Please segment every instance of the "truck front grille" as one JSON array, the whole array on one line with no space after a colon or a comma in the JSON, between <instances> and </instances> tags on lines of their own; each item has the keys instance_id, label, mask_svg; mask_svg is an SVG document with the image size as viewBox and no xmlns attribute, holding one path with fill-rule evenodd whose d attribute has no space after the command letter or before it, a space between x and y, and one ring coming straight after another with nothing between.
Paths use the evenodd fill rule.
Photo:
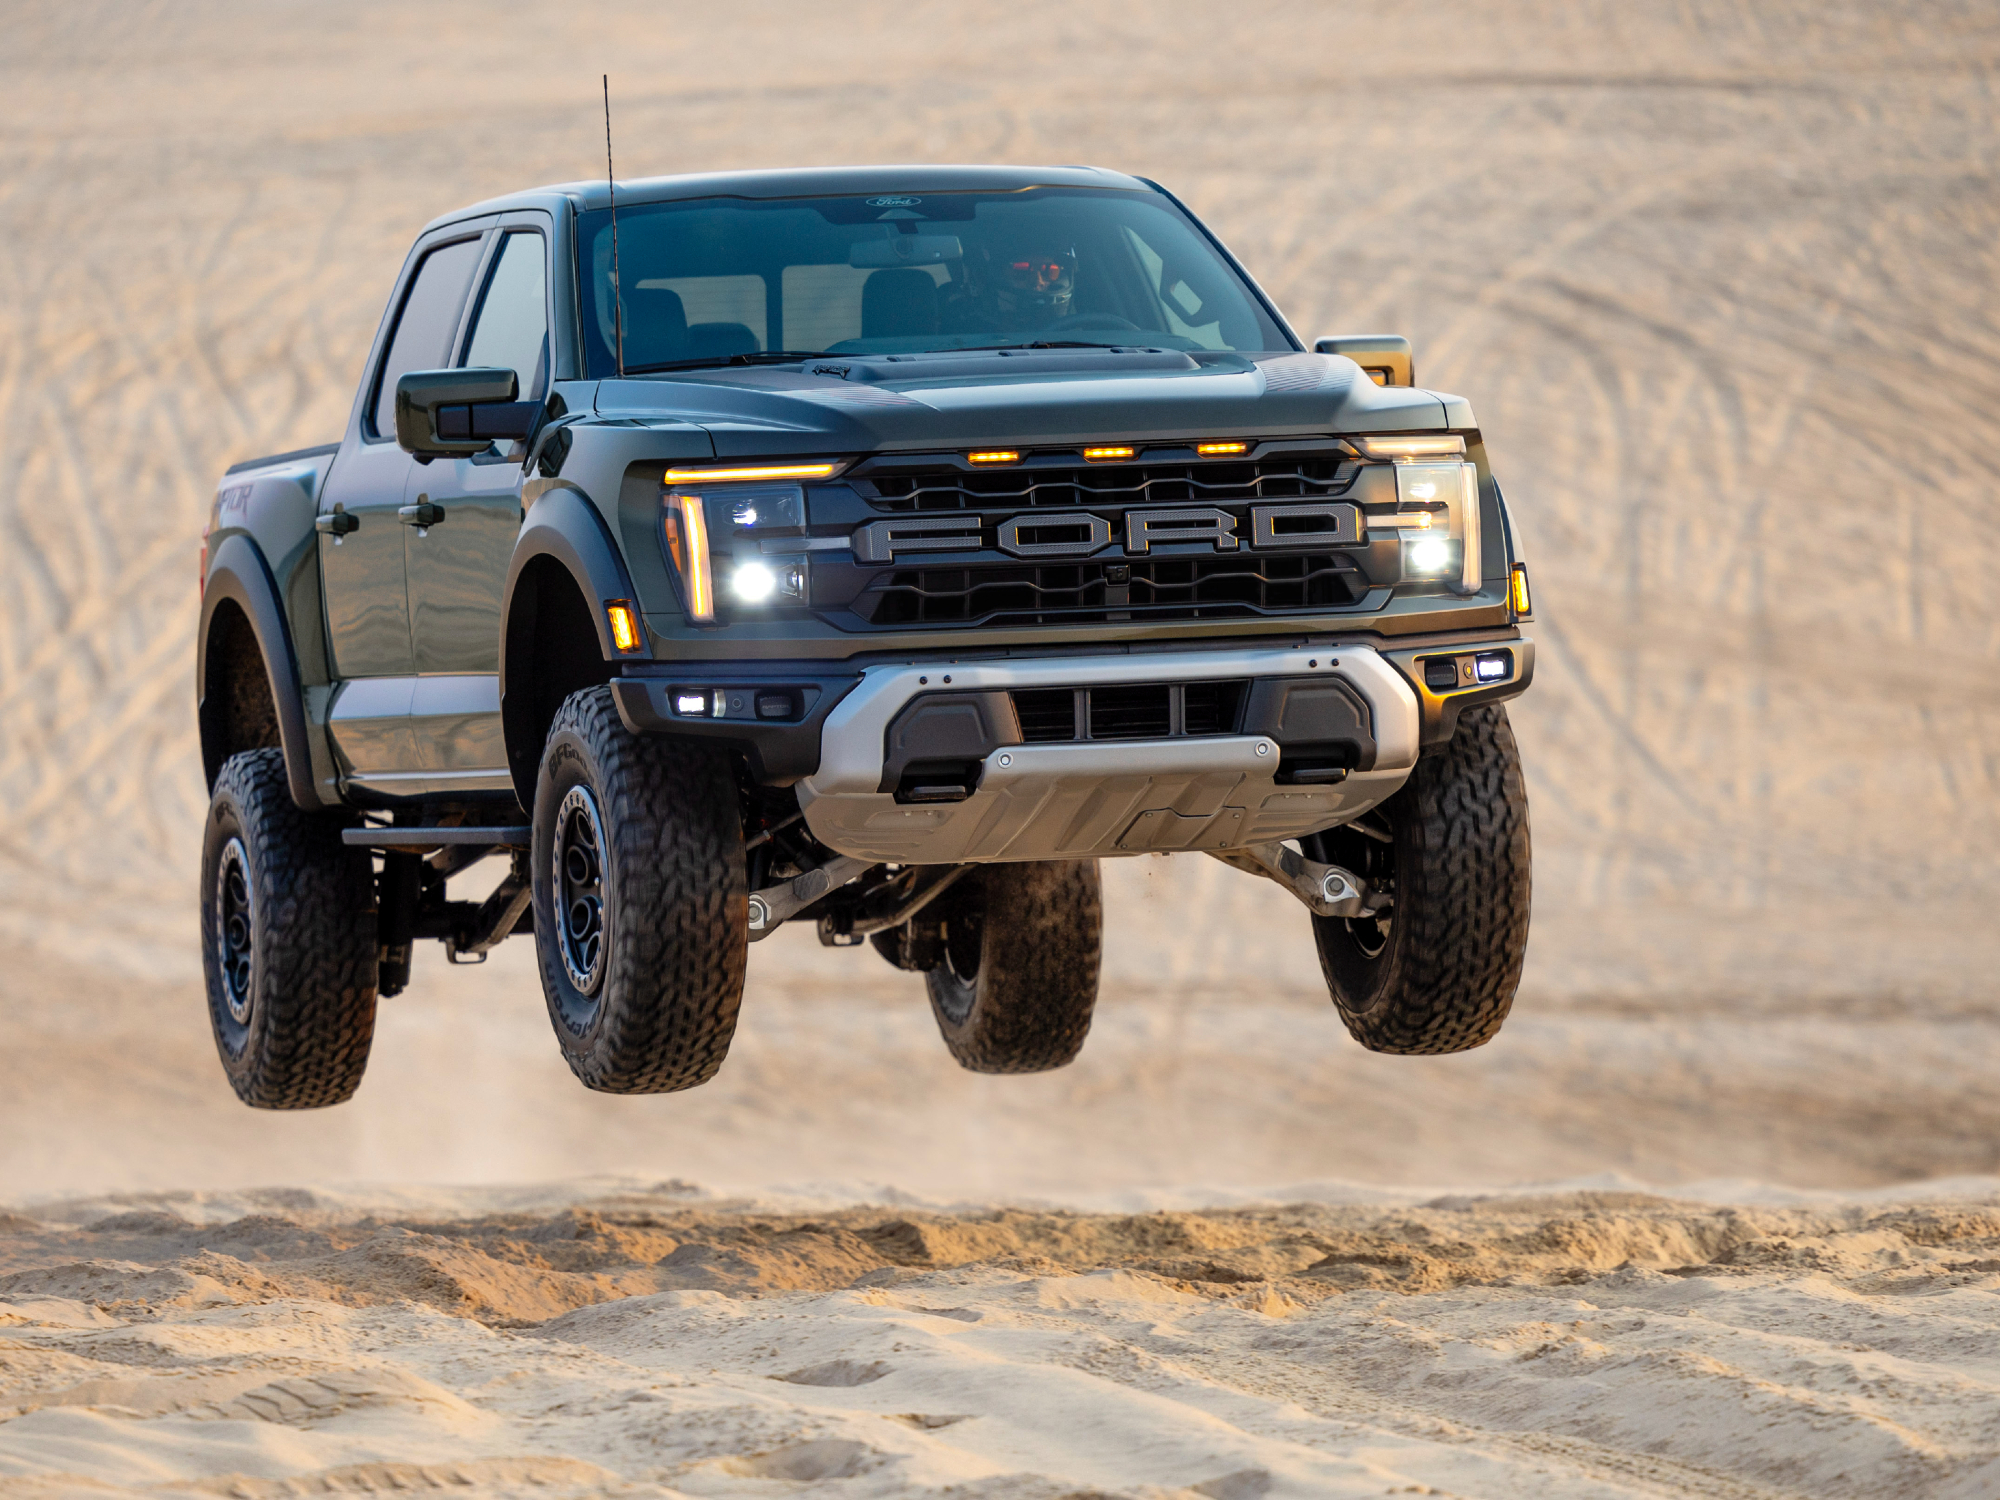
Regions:
<instances>
[{"instance_id":1,"label":"truck front grille","mask_svg":"<svg viewBox=\"0 0 2000 1500\"><path fill-rule=\"evenodd\" d=\"M1366 582L1351 559L1338 554L1194 557L1113 563L1021 564L950 568L895 568L853 601L853 611L872 625L1010 623L1243 617L1316 608L1339 608L1358 602L1366 593Z\"/></svg>"},{"instance_id":2,"label":"truck front grille","mask_svg":"<svg viewBox=\"0 0 2000 1500\"><path fill-rule=\"evenodd\" d=\"M1062 508L1190 503L1222 505L1280 498L1321 498L1333 490L1341 458L1282 454L1256 461L1232 462L1030 466L974 473L954 467L908 473L879 473L852 481L879 510L910 512L1039 507Z\"/></svg>"}]
</instances>

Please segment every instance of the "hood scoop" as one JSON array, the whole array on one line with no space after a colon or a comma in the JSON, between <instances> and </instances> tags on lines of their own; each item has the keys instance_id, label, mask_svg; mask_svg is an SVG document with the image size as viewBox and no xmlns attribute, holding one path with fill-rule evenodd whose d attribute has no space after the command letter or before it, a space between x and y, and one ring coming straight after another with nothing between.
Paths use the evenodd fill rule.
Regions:
<instances>
[{"instance_id":1,"label":"hood scoop","mask_svg":"<svg viewBox=\"0 0 2000 1500\"><path fill-rule=\"evenodd\" d=\"M869 383L944 380L973 380L1015 376L1067 376L1091 374L1128 374L1195 371L1203 367L1186 353L1156 348L1123 346L1074 349L1009 349L970 351L943 351L830 358L806 363L805 374Z\"/></svg>"}]
</instances>

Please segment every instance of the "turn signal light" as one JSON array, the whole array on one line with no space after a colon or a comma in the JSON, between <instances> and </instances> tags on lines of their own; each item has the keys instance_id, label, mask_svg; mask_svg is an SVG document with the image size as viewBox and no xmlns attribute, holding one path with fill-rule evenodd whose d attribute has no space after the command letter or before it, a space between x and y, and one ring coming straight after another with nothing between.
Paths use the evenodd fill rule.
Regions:
<instances>
[{"instance_id":1,"label":"turn signal light","mask_svg":"<svg viewBox=\"0 0 2000 1500\"><path fill-rule=\"evenodd\" d=\"M1241 455L1248 452L1250 445L1246 442L1208 442L1197 444L1198 456L1226 456Z\"/></svg>"},{"instance_id":2,"label":"turn signal light","mask_svg":"<svg viewBox=\"0 0 2000 1500\"><path fill-rule=\"evenodd\" d=\"M1129 446L1102 446L1085 448L1084 453L1085 460L1093 462L1128 460L1135 456L1136 450Z\"/></svg>"},{"instance_id":3,"label":"turn signal light","mask_svg":"<svg viewBox=\"0 0 2000 1500\"><path fill-rule=\"evenodd\" d=\"M1513 565L1511 583L1511 603L1513 612L1517 617L1526 618L1532 615L1532 599L1526 564L1518 562Z\"/></svg>"},{"instance_id":4,"label":"turn signal light","mask_svg":"<svg viewBox=\"0 0 2000 1500\"><path fill-rule=\"evenodd\" d=\"M665 474L666 484L740 482L790 480L798 481L828 479L839 473L846 466L843 461L789 464L770 464L742 467L670 467Z\"/></svg>"},{"instance_id":5,"label":"turn signal light","mask_svg":"<svg viewBox=\"0 0 2000 1500\"><path fill-rule=\"evenodd\" d=\"M1008 450L988 450L968 453L967 458L969 462L976 464L1012 464L1020 461L1021 455L1018 451Z\"/></svg>"},{"instance_id":6,"label":"turn signal light","mask_svg":"<svg viewBox=\"0 0 2000 1500\"><path fill-rule=\"evenodd\" d=\"M605 609L613 644L619 652L630 652L638 649L643 641L637 616L630 602L625 600L606 601Z\"/></svg>"}]
</instances>

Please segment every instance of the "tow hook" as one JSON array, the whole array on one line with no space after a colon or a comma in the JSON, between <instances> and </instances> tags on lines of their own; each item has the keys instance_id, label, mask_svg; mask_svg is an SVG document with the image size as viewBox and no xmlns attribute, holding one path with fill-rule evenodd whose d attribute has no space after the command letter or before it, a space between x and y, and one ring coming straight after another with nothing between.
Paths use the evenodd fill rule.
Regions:
<instances>
[{"instance_id":1,"label":"tow hook","mask_svg":"<svg viewBox=\"0 0 2000 1500\"><path fill-rule=\"evenodd\" d=\"M1281 885L1318 916L1354 918L1368 917L1391 905L1388 893L1371 890L1366 880L1341 866L1313 862L1281 842L1274 841L1231 849L1209 851L1211 856L1232 867L1269 879Z\"/></svg>"}]
</instances>

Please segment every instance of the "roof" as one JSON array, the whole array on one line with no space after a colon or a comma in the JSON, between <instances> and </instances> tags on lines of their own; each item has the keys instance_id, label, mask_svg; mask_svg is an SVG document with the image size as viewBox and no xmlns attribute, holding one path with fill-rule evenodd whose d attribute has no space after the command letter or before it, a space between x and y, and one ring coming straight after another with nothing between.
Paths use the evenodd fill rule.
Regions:
<instances>
[{"instance_id":1,"label":"roof","mask_svg":"<svg viewBox=\"0 0 2000 1500\"><path fill-rule=\"evenodd\" d=\"M910 193L965 191L1008 191L1043 185L1150 191L1150 185L1137 178L1104 169L1084 166L1039 167L917 164L719 172L620 180L615 185L620 206L718 196L758 199L833 196L865 192ZM565 198L582 211L606 207L611 199L605 180L597 179L532 188L481 202L437 217L426 230L473 216L526 208L549 208Z\"/></svg>"}]
</instances>

